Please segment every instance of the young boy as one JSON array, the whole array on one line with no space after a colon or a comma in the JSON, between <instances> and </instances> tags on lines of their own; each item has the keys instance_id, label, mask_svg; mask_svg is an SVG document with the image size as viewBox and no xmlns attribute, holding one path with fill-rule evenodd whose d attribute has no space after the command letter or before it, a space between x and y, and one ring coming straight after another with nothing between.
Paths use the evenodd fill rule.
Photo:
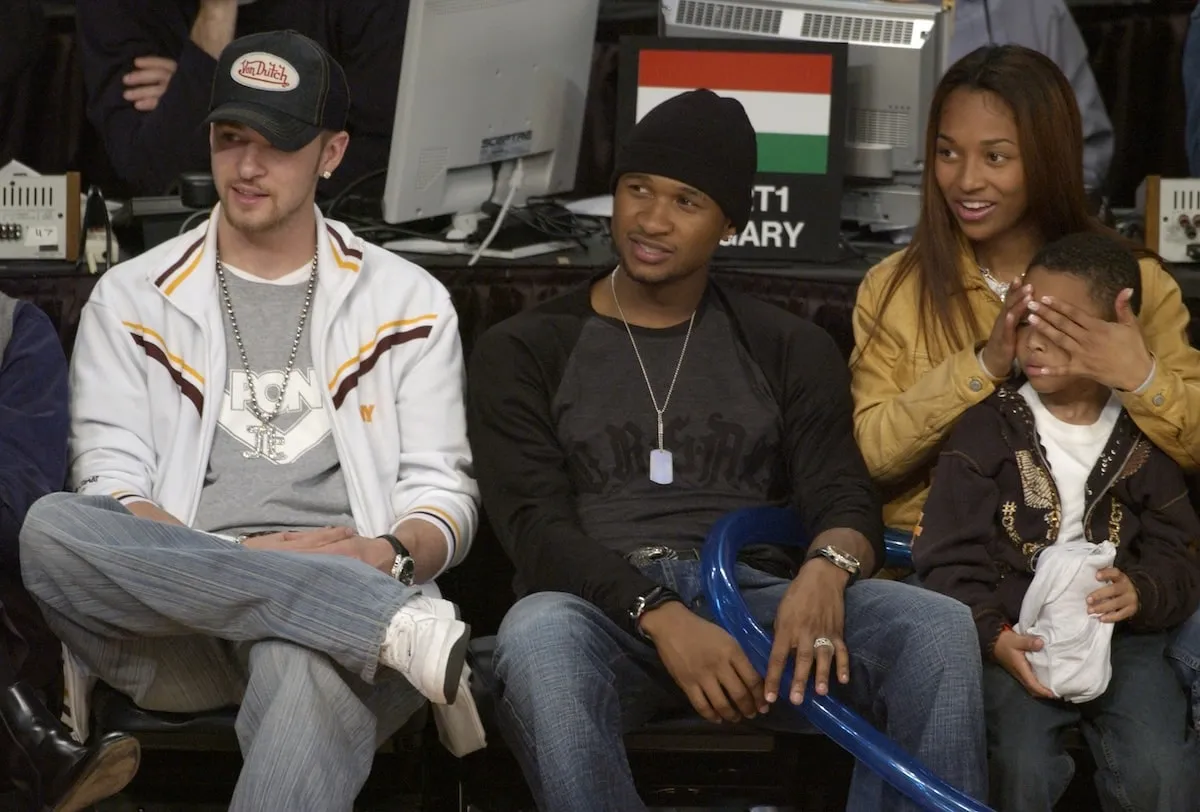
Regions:
<instances>
[{"instance_id":1,"label":"young boy","mask_svg":"<svg viewBox=\"0 0 1200 812\"><path fill-rule=\"evenodd\" d=\"M925 586L964 601L973 611L985 662L984 689L993 806L1006 810L1051 810L1070 783L1075 766L1063 746L1063 730L1079 722L1097 764L1096 784L1106 807L1164 812L1194 808L1196 760L1184 693L1163 656L1168 630L1187 619L1200 599L1200 566L1193 544L1200 539L1200 519L1191 507L1181 469L1142 435L1112 390L1084 377L1021 374L964 414L940 456L922 521L915 532L914 563ZM1101 569L1077 612L1116 626L1111 638L1111 679L1099 697L1079 703L1062 701L1037 680L1026 654L1042 650L1044 640L1014 631L1041 552L1051 546L1071 542L1109 543L1117 548L1113 566ZM1117 295L1130 288L1135 313L1140 293L1140 267L1131 252L1102 234L1073 234L1045 247L1032 261L1024 281L1032 286L1034 303L1051 296L1094 318L1115 322ZM1017 355L1022 371L1063 366L1066 354L1029 326L1036 314L1025 314L1017 333Z\"/></svg>"}]
</instances>

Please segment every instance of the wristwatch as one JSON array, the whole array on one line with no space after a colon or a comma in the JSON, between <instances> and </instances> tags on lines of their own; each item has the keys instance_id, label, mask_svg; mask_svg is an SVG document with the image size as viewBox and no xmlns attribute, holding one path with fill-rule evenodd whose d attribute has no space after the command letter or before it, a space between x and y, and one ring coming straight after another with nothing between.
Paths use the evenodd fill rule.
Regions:
<instances>
[{"instance_id":1,"label":"wristwatch","mask_svg":"<svg viewBox=\"0 0 1200 812\"><path fill-rule=\"evenodd\" d=\"M813 556L821 556L839 568L849 573L850 577L846 585L848 587L858 579L861 571L861 564L857 558L833 546L827 546L813 551Z\"/></svg>"},{"instance_id":2,"label":"wristwatch","mask_svg":"<svg viewBox=\"0 0 1200 812\"><path fill-rule=\"evenodd\" d=\"M405 585L412 586L415 578L415 561L405 546L393 534L382 534L376 538L387 540L396 555L390 573L391 577Z\"/></svg>"},{"instance_id":3,"label":"wristwatch","mask_svg":"<svg viewBox=\"0 0 1200 812\"><path fill-rule=\"evenodd\" d=\"M682 602L682 598L675 592L665 587L656 586L637 598L629 611L629 615L634 628L640 636L648 639L641 629L640 622L645 613L673 601Z\"/></svg>"}]
</instances>

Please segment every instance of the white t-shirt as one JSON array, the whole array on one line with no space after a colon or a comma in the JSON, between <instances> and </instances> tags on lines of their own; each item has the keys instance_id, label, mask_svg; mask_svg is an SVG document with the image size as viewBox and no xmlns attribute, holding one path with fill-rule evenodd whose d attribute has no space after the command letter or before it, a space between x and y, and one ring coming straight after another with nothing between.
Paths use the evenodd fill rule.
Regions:
<instances>
[{"instance_id":1,"label":"white t-shirt","mask_svg":"<svg viewBox=\"0 0 1200 812\"><path fill-rule=\"evenodd\" d=\"M1088 478L1106 445L1122 409L1120 402L1115 395L1111 396L1096 422L1090 425L1079 425L1067 423L1057 418L1045 406L1036 392L1027 381L1019 391L1029 405L1050 467L1050 474L1058 492L1061 504L1061 522L1057 542L1085 541L1083 521L1086 504L1086 486Z\"/></svg>"}]
</instances>

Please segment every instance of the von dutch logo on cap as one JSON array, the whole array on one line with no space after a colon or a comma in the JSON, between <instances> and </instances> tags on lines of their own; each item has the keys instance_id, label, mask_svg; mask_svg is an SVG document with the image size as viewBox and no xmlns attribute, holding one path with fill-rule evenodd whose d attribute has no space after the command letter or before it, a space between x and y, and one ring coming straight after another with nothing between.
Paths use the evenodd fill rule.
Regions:
<instances>
[{"instance_id":1,"label":"von dutch logo on cap","mask_svg":"<svg viewBox=\"0 0 1200 812\"><path fill-rule=\"evenodd\" d=\"M293 90L300 84L300 78L298 72L290 62L273 54L262 52L253 52L245 55L235 61L231 67L231 77L238 83L251 89L275 92L285 92Z\"/></svg>"}]
</instances>

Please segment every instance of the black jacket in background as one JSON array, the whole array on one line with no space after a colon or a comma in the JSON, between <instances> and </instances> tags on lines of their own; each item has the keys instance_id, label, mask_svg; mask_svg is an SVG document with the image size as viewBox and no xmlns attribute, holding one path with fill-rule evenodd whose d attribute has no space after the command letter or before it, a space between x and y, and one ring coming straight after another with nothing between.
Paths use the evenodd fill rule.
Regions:
<instances>
[{"instance_id":1,"label":"black jacket in background","mask_svg":"<svg viewBox=\"0 0 1200 812\"><path fill-rule=\"evenodd\" d=\"M959 599L972 609L984 657L989 656L1004 624L1018 621L1023 598L1032 581L1037 554L1057 540L1062 506L1028 405L1018 390L1023 380L1004 385L963 415L940 455L922 518L914 534L913 559L923 586ZM1126 412L1121 413L1109 441L1087 481L1084 538L1094 543L1110 541L1118 548L1114 565L1130 577L1139 595L1139 612L1119 627L1147 631L1167 630L1189 618L1200 600L1200 563L1195 546L1200 542L1200 521L1191 503L1181 468L1143 435Z\"/></svg>"},{"instance_id":2,"label":"black jacket in background","mask_svg":"<svg viewBox=\"0 0 1200 812\"><path fill-rule=\"evenodd\" d=\"M30 506L43 495L63 489L67 473L69 419L67 362L59 338L48 317L33 304L18 301L14 312L11 338L0 356L0 653L20 679L37 688L52 688L61 676L60 644L46 625L35 602L24 588L19 562L19 533ZM49 697L56 707L62 691Z\"/></svg>"},{"instance_id":3,"label":"black jacket in background","mask_svg":"<svg viewBox=\"0 0 1200 812\"><path fill-rule=\"evenodd\" d=\"M184 171L207 171L210 167L207 131L201 125L208 112L216 61L189 40L200 0L77 0L77 22L87 97L87 116L101 136L114 169L137 195L162 195ZM294 29L323 45L344 68L352 96L348 127L352 139L341 166L330 181L321 181L320 194L329 195L367 173L387 166L409 3L405 0L261 0L238 8L237 36L279 29ZM132 69L135 57L161 56L177 60L178 69L155 110L141 113L123 98L123 76Z\"/></svg>"},{"instance_id":4,"label":"black jacket in background","mask_svg":"<svg viewBox=\"0 0 1200 812\"><path fill-rule=\"evenodd\" d=\"M0 99L5 97L13 84L32 63L42 47L45 22L40 0L4 0L0 5Z\"/></svg>"},{"instance_id":5,"label":"black jacket in background","mask_svg":"<svg viewBox=\"0 0 1200 812\"><path fill-rule=\"evenodd\" d=\"M575 490L551 412L552 402L584 324L592 315L589 284L498 324L480 337L469 367L468 426L474 462L488 520L515 566L517 595L546 591L568 592L592 602L622 627L630 627L629 611L638 597L656 585L618 553L585 535L575 510ZM780 454L786 462L793 501L811 538L832 528L851 528L864 534L874 545L877 566L884 560L880 503L853 435L848 366L830 336L816 325L775 306L712 286L712 305L726 311L735 333L763 372L779 404L783 422Z\"/></svg>"},{"instance_id":6,"label":"black jacket in background","mask_svg":"<svg viewBox=\"0 0 1200 812\"><path fill-rule=\"evenodd\" d=\"M23 112L19 103L23 81L37 61L45 42L45 21L39 0L0 0L0 168L16 157L25 141L23 132L13 128L22 128L28 125L28 118Z\"/></svg>"}]
</instances>

